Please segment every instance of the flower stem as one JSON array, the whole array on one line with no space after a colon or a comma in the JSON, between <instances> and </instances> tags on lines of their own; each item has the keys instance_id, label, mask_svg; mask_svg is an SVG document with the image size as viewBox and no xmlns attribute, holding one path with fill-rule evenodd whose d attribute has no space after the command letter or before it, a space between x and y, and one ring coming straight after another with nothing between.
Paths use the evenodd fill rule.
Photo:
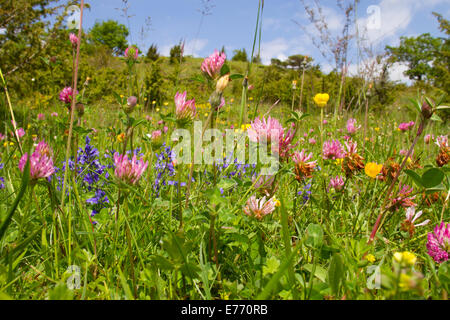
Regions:
<instances>
[{"instance_id":1,"label":"flower stem","mask_svg":"<svg viewBox=\"0 0 450 320\"><path fill-rule=\"evenodd\" d=\"M74 73L74 85L72 99L72 104L70 112L70 122L68 139L67 141L65 170L64 175L63 188L61 198L61 207L64 208L64 204L68 172L69 164L69 159L71 147L71 143L73 131L74 113L76 102L77 81L78 77L78 71L80 51L81 40L82 32L82 24L83 16L84 0L81 0L80 9L80 21L78 33L78 39L76 57Z\"/></svg>"}]
</instances>

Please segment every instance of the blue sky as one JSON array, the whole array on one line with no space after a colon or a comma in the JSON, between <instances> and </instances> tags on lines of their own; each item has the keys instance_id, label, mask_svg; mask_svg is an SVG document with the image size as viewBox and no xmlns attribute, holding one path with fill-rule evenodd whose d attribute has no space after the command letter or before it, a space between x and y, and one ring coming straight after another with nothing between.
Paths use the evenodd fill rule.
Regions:
<instances>
[{"instance_id":1,"label":"blue sky","mask_svg":"<svg viewBox=\"0 0 450 320\"><path fill-rule=\"evenodd\" d=\"M202 0L129 0L129 28L131 32L129 41L137 45L145 52L150 44L155 43L163 55L168 55L170 48L182 39L186 42L185 54L203 57L224 46L230 59L235 49L244 48L250 53L254 34L258 4L258 0L210 0L214 6L211 11L211 15L205 16L200 25ZM450 0L430 0L426 1L406 0L361 0L358 9L360 32L365 34L367 39L366 45L372 48L373 53L382 53L386 44L397 45L400 36L414 36L427 32L436 35L440 35L437 22L430 12L437 11L448 19L450 15ZM324 58L311 41L314 29L308 20L301 0L265 0L261 49L261 56L264 63L269 63L271 58L284 59L290 55L299 53L312 56L316 63L320 63L324 71L331 71L333 60ZM97 21L114 19L128 26L128 23L121 10L124 6L121 0L87 0L92 9L85 11L83 27L89 29ZM332 33L337 34L342 30L343 13L336 7L336 0L322 0L321 3ZM356 44L352 43L350 47L349 70L355 72L357 63ZM404 66L398 65L391 71L393 80L401 80ZM142 37L140 32L148 17L152 18L150 30ZM368 6L376 6L374 11L367 12ZM306 4L314 5L314 0L305 0ZM309 31L309 35L299 25Z\"/></svg>"}]
</instances>

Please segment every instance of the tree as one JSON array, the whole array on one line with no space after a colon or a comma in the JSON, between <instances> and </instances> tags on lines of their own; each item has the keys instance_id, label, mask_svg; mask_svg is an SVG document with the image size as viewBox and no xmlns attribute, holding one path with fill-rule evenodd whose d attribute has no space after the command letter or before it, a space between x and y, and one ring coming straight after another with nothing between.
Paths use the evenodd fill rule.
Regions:
<instances>
[{"instance_id":1,"label":"tree","mask_svg":"<svg viewBox=\"0 0 450 320\"><path fill-rule=\"evenodd\" d=\"M146 57L151 61L155 61L159 58L159 54L157 49L157 45L156 44L152 44L149 48L147 52Z\"/></svg>"},{"instance_id":2,"label":"tree","mask_svg":"<svg viewBox=\"0 0 450 320\"><path fill-rule=\"evenodd\" d=\"M119 55L123 54L127 46L127 37L129 33L128 29L122 24L120 24L116 21L112 20L108 20L100 23L96 22L90 31L90 37L93 42L99 44L103 45L111 49L115 54Z\"/></svg>"},{"instance_id":3,"label":"tree","mask_svg":"<svg viewBox=\"0 0 450 320\"><path fill-rule=\"evenodd\" d=\"M247 62L248 60L247 53L244 47L242 50L235 50L233 51L234 55L232 58L232 61L240 61Z\"/></svg>"},{"instance_id":4,"label":"tree","mask_svg":"<svg viewBox=\"0 0 450 320\"><path fill-rule=\"evenodd\" d=\"M302 68L303 68L303 64L305 64L305 69L309 69L311 67L310 63L311 63L313 59L310 57L299 54L289 56L285 64L290 67L298 70Z\"/></svg>"},{"instance_id":5,"label":"tree","mask_svg":"<svg viewBox=\"0 0 450 320\"><path fill-rule=\"evenodd\" d=\"M184 60L183 55L184 47L184 43L180 42L179 44L172 47L170 51L170 63L172 64L177 62L181 62Z\"/></svg>"},{"instance_id":6,"label":"tree","mask_svg":"<svg viewBox=\"0 0 450 320\"><path fill-rule=\"evenodd\" d=\"M408 69L405 73L410 79L419 81L432 78L433 72L433 62L435 58L439 53L442 43L441 39L432 37L428 32L417 37L400 37L400 45L397 47L386 46L386 50L390 55L393 62L403 62L408 64Z\"/></svg>"},{"instance_id":7,"label":"tree","mask_svg":"<svg viewBox=\"0 0 450 320\"><path fill-rule=\"evenodd\" d=\"M450 92L450 72L449 68L450 64L450 21L443 18L440 14L433 12L433 15L438 19L440 31L445 33L448 37L442 38L443 43L441 49L439 53L435 58L433 65L435 69L434 72L435 77L434 82L435 86L442 89L446 92Z\"/></svg>"},{"instance_id":8,"label":"tree","mask_svg":"<svg viewBox=\"0 0 450 320\"><path fill-rule=\"evenodd\" d=\"M161 72L160 60L152 62L151 68L151 73L146 74L144 82L145 82L145 95L147 99L146 106L153 103L154 100L156 105L158 105L162 103L164 99L163 88L164 81Z\"/></svg>"},{"instance_id":9,"label":"tree","mask_svg":"<svg viewBox=\"0 0 450 320\"><path fill-rule=\"evenodd\" d=\"M49 30L50 23L48 19L44 20L44 17L54 15L60 7L64 7L64 5L52 6L58 0L18 0L14 1L6 0L0 0L0 28L2 31L0 34L0 67L5 75L7 76L19 70L28 68L31 62L39 59L50 43L49 34L53 33L55 29L59 28L63 20L63 16L58 17L53 26L53 30Z\"/></svg>"}]
</instances>

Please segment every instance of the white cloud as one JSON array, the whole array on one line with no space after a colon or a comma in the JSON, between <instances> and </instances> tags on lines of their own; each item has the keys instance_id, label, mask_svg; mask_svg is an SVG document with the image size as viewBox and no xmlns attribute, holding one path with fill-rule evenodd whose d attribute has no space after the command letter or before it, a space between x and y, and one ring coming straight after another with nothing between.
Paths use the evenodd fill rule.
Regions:
<instances>
[{"instance_id":1,"label":"white cloud","mask_svg":"<svg viewBox=\"0 0 450 320\"><path fill-rule=\"evenodd\" d=\"M394 63L389 69L389 76L390 80L395 81L399 81L404 82L410 84L411 80L407 77L403 73L408 70L408 66L404 64L398 63Z\"/></svg>"},{"instance_id":2,"label":"white cloud","mask_svg":"<svg viewBox=\"0 0 450 320\"><path fill-rule=\"evenodd\" d=\"M427 10L436 5L442 3L448 3L448 0L434 0L422 1L400 0L382 0L378 4L360 8L360 17L358 20L358 25L361 33L365 35L368 42L373 45L383 42L389 42L393 44L400 34L406 31L413 20L415 14L420 11Z\"/></svg>"},{"instance_id":3,"label":"white cloud","mask_svg":"<svg viewBox=\"0 0 450 320\"><path fill-rule=\"evenodd\" d=\"M276 58L281 60L285 60L287 57L287 50L289 49L289 45L287 40L283 38L278 38L268 42L263 42L261 45L261 59L264 65L265 64L270 64L270 60L273 58Z\"/></svg>"},{"instance_id":4,"label":"white cloud","mask_svg":"<svg viewBox=\"0 0 450 320\"><path fill-rule=\"evenodd\" d=\"M185 50L184 48L185 55L192 55L195 57L199 57L199 52L203 50L206 46L208 44L208 40L206 39L191 39L193 40L188 40L185 44Z\"/></svg>"},{"instance_id":5,"label":"white cloud","mask_svg":"<svg viewBox=\"0 0 450 320\"><path fill-rule=\"evenodd\" d=\"M274 58L281 60L286 60L290 55L299 54L310 54L309 50L307 50L303 47L304 41L304 37L297 39L288 39L280 37L270 41L261 43L261 59L263 64L270 64L271 59Z\"/></svg>"}]
</instances>

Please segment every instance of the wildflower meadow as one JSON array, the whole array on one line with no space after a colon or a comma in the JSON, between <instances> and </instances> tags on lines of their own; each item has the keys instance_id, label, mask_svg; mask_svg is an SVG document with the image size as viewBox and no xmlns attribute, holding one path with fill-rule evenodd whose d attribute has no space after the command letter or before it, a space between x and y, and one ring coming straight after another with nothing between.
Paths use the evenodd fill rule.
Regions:
<instances>
[{"instance_id":1,"label":"wildflower meadow","mask_svg":"<svg viewBox=\"0 0 450 320\"><path fill-rule=\"evenodd\" d=\"M82 1L18 1L29 15L0 17L0 76L0 299L160 300L447 300L450 287L450 170L448 73L449 31L447 19L436 13L444 37L434 39L448 62L439 62L443 55L424 65L435 69L426 76L413 78L408 84L399 84L383 76L386 54L370 61L380 67L350 75L342 52L353 45L353 26L346 29L337 48L328 43L329 38L316 35L316 39L337 54L335 70L325 73L318 57L299 55L264 63L259 56L268 2L253 0L252 27L247 33L251 54L236 49L234 56L217 46L205 56L189 55L187 45L182 41L170 49L170 57L159 53L155 45L135 43L123 31L130 27L111 21L85 28L96 11ZM211 1L203 1L202 19L215 18ZM15 2L0 0L3 12L16 11ZM306 14L314 10L302 1L293 2ZM385 49L392 57L400 57L400 47ZM39 17L36 2L52 18ZM360 1L348 1L347 10L355 10ZM125 13L134 4L123 1ZM22 31L21 22L33 27Z\"/></svg>"}]
</instances>

